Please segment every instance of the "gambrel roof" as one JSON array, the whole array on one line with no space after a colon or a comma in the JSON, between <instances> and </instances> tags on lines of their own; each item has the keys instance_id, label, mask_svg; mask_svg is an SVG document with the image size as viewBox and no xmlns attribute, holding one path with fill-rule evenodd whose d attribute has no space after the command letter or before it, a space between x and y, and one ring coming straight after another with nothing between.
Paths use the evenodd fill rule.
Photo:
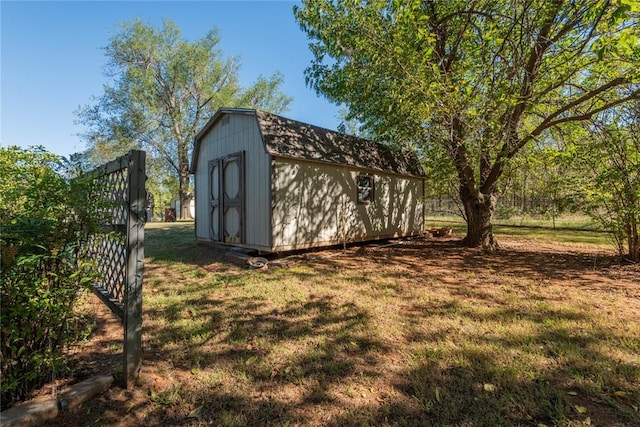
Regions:
<instances>
[{"instance_id":1,"label":"gambrel roof","mask_svg":"<svg viewBox=\"0 0 640 427\"><path fill-rule=\"evenodd\" d=\"M195 143L192 167L194 173L201 140L214 125L219 120L226 114L246 114L255 116L262 136L266 152L272 156L343 165L366 169L370 169L393 173L401 175L424 176L424 171L415 155L406 155L399 151L375 142L333 131L317 126L290 119L263 111L250 109L235 109L225 108L217 111L198 134L195 139Z\"/></svg>"}]
</instances>

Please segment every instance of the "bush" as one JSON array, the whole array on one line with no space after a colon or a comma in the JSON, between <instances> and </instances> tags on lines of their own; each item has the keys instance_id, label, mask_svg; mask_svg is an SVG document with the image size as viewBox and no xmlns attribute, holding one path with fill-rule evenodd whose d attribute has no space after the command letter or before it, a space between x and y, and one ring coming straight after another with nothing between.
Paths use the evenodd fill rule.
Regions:
<instances>
[{"instance_id":1,"label":"bush","mask_svg":"<svg viewBox=\"0 0 640 427\"><path fill-rule=\"evenodd\" d=\"M625 109L620 109L614 117L607 117L594 123L591 130L592 140L575 147L572 161L581 168L582 178L588 182L575 185L575 199L579 201L584 211L600 224L605 229L610 231L617 249L621 255L625 254L632 262L640 262L640 102Z\"/></svg>"},{"instance_id":2,"label":"bush","mask_svg":"<svg viewBox=\"0 0 640 427\"><path fill-rule=\"evenodd\" d=\"M26 398L30 392L64 369L63 351L65 346L77 338L78 317L73 311L81 292L93 278L92 267L83 260L82 251L83 243L94 228L86 199L86 185L79 181L71 182L60 173L62 165L60 158L39 148L25 149L10 147L0 149L0 224L2 230L0 237L1 256L0 277L0 327L1 398L4 407Z\"/></svg>"}]
</instances>

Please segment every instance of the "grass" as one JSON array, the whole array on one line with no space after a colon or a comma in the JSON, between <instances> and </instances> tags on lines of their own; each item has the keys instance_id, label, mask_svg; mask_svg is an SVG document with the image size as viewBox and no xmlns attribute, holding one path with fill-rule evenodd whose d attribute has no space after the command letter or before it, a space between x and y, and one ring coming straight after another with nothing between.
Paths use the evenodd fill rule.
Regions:
<instances>
[{"instance_id":1,"label":"grass","mask_svg":"<svg viewBox=\"0 0 640 427\"><path fill-rule=\"evenodd\" d=\"M292 257L289 268L254 271L240 269L224 261L224 250L195 245L192 223L151 224L147 227L144 314L145 363L140 388L149 390L142 403L123 408L92 409L91 416L100 416L102 423L241 426L248 425L408 425L488 426L505 425L640 425L640 298L632 279L618 281L593 267L599 256L567 253L505 252L494 255L460 247L448 239L386 247L372 246L357 254L357 249L316 252ZM537 230L531 232L537 240L550 237ZM578 245L592 244L571 233Z\"/></svg>"},{"instance_id":2,"label":"grass","mask_svg":"<svg viewBox=\"0 0 640 427\"><path fill-rule=\"evenodd\" d=\"M614 243L610 234L599 230L594 230L592 225L589 226L581 220L571 220L567 219L555 228L534 224L521 225L516 221L497 221L493 228L498 240L503 236L515 237L545 243L561 244L567 246L587 246L603 248L614 248ZM462 219L455 217L430 217L426 219L426 224L431 227L451 227L455 233L463 235L466 231L466 224Z\"/></svg>"},{"instance_id":3,"label":"grass","mask_svg":"<svg viewBox=\"0 0 640 427\"><path fill-rule=\"evenodd\" d=\"M577 214L567 214L556 217L555 219L549 216L513 215L506 217L495 216L493 221L495 225L520 227L524 227L558 229L570 229L580 231L601 231L599 225L590 218L586 216ZM464 219L459 215L443 215L426 215L426 222L442 220L450 222L462 223Z\"/></svg>"}]
</instances>

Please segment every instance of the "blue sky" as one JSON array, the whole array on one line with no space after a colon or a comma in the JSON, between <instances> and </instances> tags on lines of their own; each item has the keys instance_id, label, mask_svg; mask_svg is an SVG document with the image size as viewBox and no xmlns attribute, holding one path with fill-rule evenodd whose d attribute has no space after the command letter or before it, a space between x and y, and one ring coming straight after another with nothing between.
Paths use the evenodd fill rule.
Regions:
<instances>
[{"instance_id":1,"label":"blue sky","mask_svg":"<svg viewBox=\"0 0 640 427\"><path fill-rule=\"evenodd\" d=\"M284 116L335 130L339 122L338 108L306 86L303 72L312 60L306 37L293 18L292 8L295 2L285 1L201 1L187 2L159 1L109 1L101 2L79 1L2 1L0 5L1 34L0 145L42 145L50 151L64 156L86 149L78 135L84 128L74 123L79 106L93 103L92 97L102 94L102 85L108 81L103 72L106 59L102 49L117 30L118 23L138 18L159 27L165 17L176 23L185 38L192 40L202 37L213 27L218 28L221 39L220 48L225 56L240 56L242 61L240 80L243 85L249 85L260 75L269 76L279 70L286 78L282 90L295 99Z\"/></svg>"}]
</instances>

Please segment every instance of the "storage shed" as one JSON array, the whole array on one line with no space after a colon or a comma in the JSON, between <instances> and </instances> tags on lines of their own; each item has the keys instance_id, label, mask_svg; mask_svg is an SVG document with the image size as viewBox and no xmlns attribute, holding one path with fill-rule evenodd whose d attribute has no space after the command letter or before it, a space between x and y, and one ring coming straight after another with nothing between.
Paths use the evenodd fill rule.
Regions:
<instances>
[{"instance_id":1,"label":"storage shed","mask_svg":"<svg viewBox=\"0 0 640 427\"><path fill-rule=\"evenodd\" d=\"M198 240L223 243L268 252L277 252L419 234L423 227L424 172L416 158L408 156L377 143L257 110L224 108L217 111L196 136L190 172L195 175L195 233Z\"/></svg>"}]
</instances>

